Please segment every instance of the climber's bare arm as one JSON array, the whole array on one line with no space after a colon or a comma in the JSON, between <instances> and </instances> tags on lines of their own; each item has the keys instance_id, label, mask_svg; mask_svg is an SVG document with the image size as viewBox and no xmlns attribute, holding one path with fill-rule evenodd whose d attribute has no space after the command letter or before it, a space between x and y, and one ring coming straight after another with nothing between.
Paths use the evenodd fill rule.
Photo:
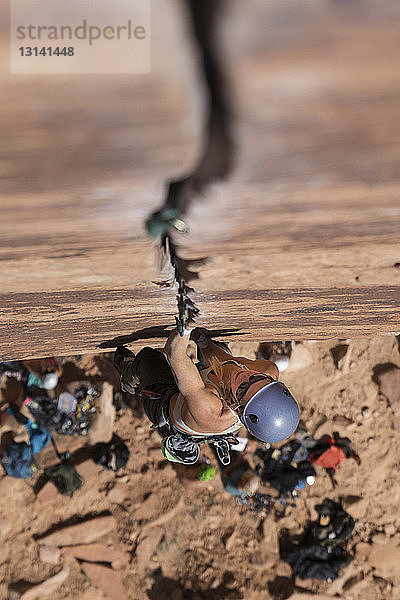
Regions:
<instances>
[{"instance_id":1,"label":"climber's bare arm","mask_svg":"<svg viewBox=\"0 0 400 600\"><path fill-rule=\"evenodd\" d=\"M218 416L221 410L221 403L217 396L211 391L206 388L200 375L195 365L187 354L187 350L189 339L189 332L181 337L176 329L170 335L164 349L169 363L174 374L175 379L180 392L185 397L185 404L183 408L187 410L196 422L209 424L211 418ZM182 415L184 416L184 409Z\"/></svg>"}]
</instances>

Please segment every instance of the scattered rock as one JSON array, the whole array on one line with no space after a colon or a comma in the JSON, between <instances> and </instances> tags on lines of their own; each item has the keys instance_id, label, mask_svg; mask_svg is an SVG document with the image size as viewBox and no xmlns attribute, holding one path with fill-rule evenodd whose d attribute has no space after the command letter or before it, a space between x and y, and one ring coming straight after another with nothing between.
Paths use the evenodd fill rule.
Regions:
<instances>
[{"instance_id":1,"label":"scattered rock","mask_svg":"<svg viewBox=\"0 0 400 600\"><path fill-rule=\"evenodd\" d=\"M185 505L185 500L183 496L182 496L176 506L170 510L160 516L159 518L144 526L142 530L145 535L146 530L166 523L176 516L180 511L184 509Z\"/></svg>"},{"instance_id":2,"label":"scattered rock","mask_svg":"<svg viewBox=\"0 0 400 600\"><path fill-rule=\"evenodd\" d=\"M41 561L46 563L53 564L58 564L60 557L60 551L57 546L45 545L40 545L39 550L39 556Z\"/></svg>"},{"instance_id":3,"label":"scattered rock","mask_svg":"<svg viewBox=\"0 0 400 600\"><path fill-rule=\"evenodd\" d=\"M97 517L71 526L63 527L52 533L44 536L38 541L42 544L61 546L66 546L84 544L88 544L113 530L116 525L115 518L109 515L107 516Z\"/></svg>"},{"instance_id":4,"label":"scattered rock","mask_svg":"<svg viewBox=\"0 0 400 600\"><path fill-rule=\"evenodd\" d=\"M388 400L392 409L396 414L400 413L400 370L396 365L389 363L385 365L377 365L374 370L373 380L378 384L379 390Z\"/></svg>"},{"instance_id":5,"label":"scattered rock","mask_svg":"<svg viewBox=\"0 0 400 600\"><path fill-rule=\"evenodd\" d=\"M149 519L153 518L156 513L160 510L160 497L156 494L152 493L146 498L135 512L134 516L136 520Z\"/></svg>"},{"instance_id":6,"label":"scattered rock","mask_svg":"<svg viewBox=\"0 0 400 600\"><path fill-rule=\"evenodd\" d=\"M392 523L385 525L385 534L390 537L391 536L396 535L394 534L398 531L397 530L393 523Z\"/></svg>"},{"instance_id":7,"label":"scattered rock","mask_svg":"<svg viewBox=\"0 0 400 600\"><path fill-rule=\"evenodd\" d=\"M347 582L354 579L359 580L362 578L362 573L351 563L342 571L342 575L332 582L329 587L327 591L330 596L339 596L346 587Z\"/></svg>"},{"instance_id":8,"label":"scattered rock","mask_svg":"<svg viewBox=\"0 0 400 600\"><path fill-rule=\"evenodd\" d=\"M289 364L286 370L288 373L294 371L300 370L308 367L313 364L313 359L311 354L307 348L300 343L294 346L290 359Z\"/></svg>"},{"instance_id":9,"label":"scattered rock","mask_svg":"<svg viewBox=\"0 0 400 600\"><path fill-rule=\"evenodd\" d=\"M333 418L333 422L337 425L339 426L346 427L352 424L353 423L352 419L349 418L342 415L335 415Z\"/></svg>"},{"instance_id":10,"label":"scattered rock","mask_svg":"<svg viewBox=\"0 0 400 600\"><path fill-rule=\"evenodd\" d=\"M371 549L368 559L369 564L375 568L376 574L382 577L391 579L399 577L400 551L400 547L396 545L394 541L387 539L385 544L379 544L373 543Z\"/></svg>"},{"instance_id":11,"label":"scattered rock","mask_svg":"<svg viewBox=\"0 0 400 600\"><path fill-rule=\"evenodd\" d=\"M371 413L369 407L365 406L366 407L362 407L361 414L362 418L365 419L369 419L371 417Z\"/></svg>"},{"instance_id":12,"label":"scattered rock","mask_svg":"<svg viewBox=\"0 0 400 600\"><path fill-rule=\"evenodd\" d=\"M371 552L372 547L369 543L361 542L356 545L355 551L357 559L361 561L365 561L369 556Z\"/></svg>"},{"instance_id":13,"label":"scattered rock","mask_svg":"<svg viewBox=\"0 0 400 600\"><path fill-rule=\"evenodd\" d=\"M138 569L141 574L144 574L149 562L155 551L163 535L163 531L161 527L153 527L147 531L145 537L142 537L136 549L136 554Z\"/></svg>"},{"instance_id":14,"label":"scattered rock","mask_svg":"<svg viewBox=\"0 0 400 600\"><path fill-rule=\"evenodd\" d=\"M382 533L378 533L373 536L372 535L372 540L373 544L383 545L386 544L387 540L386 536Z\"/></svg>"},{"instance_id":15,"label":"scattered rock","mask_svg":"<svg viewBox=\"0 0 400 600\"><path fill-rule=\"evenodd\" d=\"M38 585L36 585L21 595L21 600L33 600L40 599L51 594L57 590L67 578L69 574L69 567L67 564L60 572Z\"/></svg>"},{"instance_id":16,"label":"scattered rock","mask_svg":"<svg viewBox=\"0 0 400 600\"><path fill-rule=\"evenodd\" d=\"M81 567L84 572L100 590L104 592L110 600L126 600L127 596L122 581L122 577L116 572L109 568L93 563L82 563Z\"/></svg>"},{"instance_id":17,"label":"scattered rock","mask_svg":"<svg viewBox=\"0 0 400 600\"><path fill-rule=\"evenodd\" d=\"M113 503L122 504L124 501L126 497L126 492L123 488L119 486L115 486L108 492L107 496L107 500L108 500Z\"/></svg>"},{"instance_id":18,"label":"scattered rock","mask_svg":"<svg viewBox=\"0 0 400 600\"><path fill-rule=\"evenodd\" d=\"M130 556L128 552L111 548L103 544L91 544L87 545L82 545L63 547L63 554L89 562L107 562L112 563L117 562L125 565L129 560Z\"/></svg>"},{"instance_id":19,"label":"scattered rock","mask_svg":"<svg viewBox=\"0 0 400 600\"><path fill-rule=\"evenodd\" d=\"M235 546L238 534L237 533L237 529L235 529L231 535L227 538L225 542L225 546L229 553Z\"/></svg>"},{"instance_id":20,"label":"scattered rock","mask_svg":"<svg viewBox=\"0 0 400 600\"><path fill-rule=\"evenodd\" d=\"M108 383L104 382L102 388L102 392L100 396L96 401L96 416L90 428L88 436L88 444L93 445L99 442L108 442L112 439L115 416L115 408L113 405L113 387Z\"/></svg>"}]
</instances>

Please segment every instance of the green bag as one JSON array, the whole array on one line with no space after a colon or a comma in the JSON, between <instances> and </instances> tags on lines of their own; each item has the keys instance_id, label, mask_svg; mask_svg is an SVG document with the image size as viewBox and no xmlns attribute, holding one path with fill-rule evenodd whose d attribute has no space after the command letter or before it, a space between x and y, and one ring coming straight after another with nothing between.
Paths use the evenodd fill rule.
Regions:
<instances>
[{"instance_id":1,"label":"green bag","mask_svg":"<svg viewBox=\"0 0 400 600\"><path fill-rule=\"evenodd\" d=\"M56 487L61 494L71 496L77 490L81 488L84 482L73 465L67 462L61 462L44 469L44 472L48 478Z\"/></svg>"}]
</instances>

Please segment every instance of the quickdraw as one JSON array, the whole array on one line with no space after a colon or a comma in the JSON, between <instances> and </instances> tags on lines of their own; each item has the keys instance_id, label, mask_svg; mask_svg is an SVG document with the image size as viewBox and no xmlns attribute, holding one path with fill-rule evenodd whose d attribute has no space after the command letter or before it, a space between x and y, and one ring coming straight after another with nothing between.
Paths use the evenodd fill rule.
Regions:
<instances>
[{"instance_id":1,"label":"quickdraw","mask_svg":"<svg viewBox=\"0 0 400 600\"><path fill-rule=\"evenodd\" d=\"M172 239L171 229L186 233L188 231L183 221L175 216L173 220L163 221L163 227L156 227L154 222L155 215L147 222L147 228L150 235L156 236L160 235L161 267L161 272L167 275L166 279L160 282L153 282L162 287L177 287L178 291L176 296L177 302L178 315L175 319L178 332L182 337L188 325L194 322L200 311L191 298L190 293L194 291L185 280L185 276L197 277L197 273L189 271L190 264L203 262L201 258L199 261L186 261L178 256L175 244Z\"/></svg>"}]
</instances>

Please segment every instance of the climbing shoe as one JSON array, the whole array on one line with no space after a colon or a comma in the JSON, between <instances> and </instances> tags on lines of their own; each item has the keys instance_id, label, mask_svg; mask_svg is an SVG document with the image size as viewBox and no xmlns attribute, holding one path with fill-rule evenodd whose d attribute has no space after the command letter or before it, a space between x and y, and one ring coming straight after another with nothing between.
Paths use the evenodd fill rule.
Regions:
<instances>
[{"instance_id":1,"label":"climbing shoe","mask_svg":"<svg viewBox=\"0 0 400 600\"><path fill-rule=\"evenodd\" d=\"M178 433L174 434L162 439L161 448L163 454L167 460L187 465L192 465L196 463L200 456L200 449L198 443Z\"/></svg>"}]
</instances>

